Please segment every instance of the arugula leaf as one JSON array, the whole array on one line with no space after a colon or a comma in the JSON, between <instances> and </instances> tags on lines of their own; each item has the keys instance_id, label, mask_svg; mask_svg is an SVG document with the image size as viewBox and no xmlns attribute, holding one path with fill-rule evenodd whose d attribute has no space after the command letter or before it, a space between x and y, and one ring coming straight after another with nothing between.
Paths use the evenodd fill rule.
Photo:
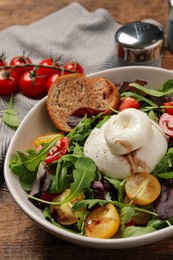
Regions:
<instances>
[{"instance_id":1,"label":"arugula leaf","mask_svg":"<svg viewBox=\"0 0 173 260\"><path fill-rule=\"evenodd\" d=\"M87 115L85 115L78 125L67 135L71 143L74 142L81 142L83 144L82 142L84 142L86 138L90 133L95 126L99 128L100 127L99 124L101 125L111 116L104 116L103 120L98 124L98 120L99 122L101 117L102 119L102 113L99 114L95 116L90 117L92 118L88 118Z\"/></svg>"},{"instance_id":2,"label":"arugula leaf","mask_svg":"<svg viewBox=\"0 0 173 260\"><path fill-rule=\"evenodd\" d=\"M58 160L56 171L56 173L51 183L50 189L50 193L58 193L62 192L67 188L69 188L71 179L72 179L72 172L74 168L74 165L78 157L68 154L63 156Z\"/></svg>"},{"instance_id":3,"label":"arugula leaf","mask_svg":"<svg viewBox=\"0 0 173 260\"><path fill-rule=\"evenodd\" d=\"M149 221L147 224L147 226L151 226L157 229L163 222L166 222L158 218L155 217L155 216L150 220Z\"/></svg>"},{"instance_id":4,"label":"arugula leaf","mask_svg":"<svg viewBox=\"0 0 173 260\"><path fill-rule=\"evenodd\" d=\"M12 159L11 160L9 164L9 167L12 172L17 176L20 177L23 173L27 173L28 171L28 170L22 163L19 159L20 158L16 157Z\"/></svg>"},{"instance_id":5,"label":"arugula leaf","mask_svg":"<svg viewBox=\"0 0 173 260\"><path fill-rule=\"evenodd\" d=\"M22 188L27 192L30 192L31 191L35 181L36 177L36 172L26 172L22 174L19 178L20 183Z\"/></svg>"},{"instance_id":6,"label":"arugula leaf","mask_svg":"<svg viewBox=\"0 0 173 260\"><path fill-rule=\"evenodd\" d=\"M64 203L70 200L86 188L88 188L93 180L94 180L96 173L96 167L95 162L91 159L87 157L81 157L76 161L75 166L73 173L74 182L70 184L70 193L62 203Z\"/></svg>"},{"instance_id":7,"label":"arugula leaf","mask_svg":"<svg viewBox=\"0 0 173 260\"><path fill-rule=\"evenodd\" d=\"M65 203L69 201L74 197L76 196L86 188L90 187L91 183L94 179L96 175L96 171L97 169L94 161L91 159L87 157L79 157L75 163L74 165L75 167L73 171L73 178L74 182L70 184L70 193L63 201L55 202L48 202L35 197L29 195L28 197L44 203L55 205L57 205ZM54 184L55 187L56 183L56 181Z\"/></svg>"},{"instance_id":8,"label":"arugula leaf","mask_svg":"<svg viewBox=\"0 0 173 260\"><path fill-rule=\"evenodd\" d=\"M17 129L18 125L19 127L20 122L18 114L16 110L14 109L13 108L13 96L11 95L10 97L9 108L4 110L2 116L2 121L10 127L14 129Z\"/></svg>"},{"instance_id":9,"label":"arugula leaf","mask_svg":"<svg viewBox=\"0 0 173 260\"><path fill-rule=\"evenodd\" d=\"M73 210L76 211L78 211L83 208L88 207L88 209L92 208L93 206L97 204L101 206L105 205L107 203L111 203L119 208L120 212L121 210L121 209L125 208L122 212L122 217L129 213L130 213L129 220L136 211L141 212L145 212L150 214L156 217L159 216L156 213L150 210L144 208L138 207L132 204L126 204L119 202L115 200L116 201L109 200L91 199L85 199L81 201L77 201L73 206ZM126 220L125 219L121 221L128 221L127 220L128 216L126 216Z\"/></svg>"},{"instance_id":10,"label":"arugula leaf","mask_svg":"<svg viewBox=\"0 0 173 260\"><path fill-rule=\"evenodd\" d=\"M121 224L125 224L130 222L132 218L135 214L135 209L134 211L133 207L129 206L125 206L121 208L119 212L119 213Z\"/></svg>"},{"instance_id":11,"label":"arugula leaf","mask_svg":"<svg viewBox=\"0 0 173 260\"><path fill-rule=\"evenodd\" d=\"M86 188L88 188L91 184L91 183L94 179L96 175L96 167L95 162L91 159L87 157L82 157L78 158L74 165L73 176L74 182L71 183L70 188L70 193L65 199L65 200L58 202L52 202L49 204L62 204L69 201L70 200L74 197L76 196ZM58 182L58 177L57 180Z\"/></svg>"},{"instance_id":12,"label":"arugula leaf","mask_svg":"<svg viewBox=\"0 0 173 260\"><path fill-rule=\"evenodd\" d=\"M171 90L172 90L173 86L173 79L169 79L169 80L165 82L162 86L157 89L160 91L165 92Z\"/></svg>"},{"instance_id":13,"label":"arugula leaf","mask_svg":"<svg viewBox=\"0 0 173 260\"><path fill-rule=\"evenodd\" d=\"M153 175L155 176L160 173L162 173L169 172L171 168L173 165L172 166L173 151L173 147L172 147L170 148L169 148L166 154L162 160L157 164L155 168L152 172Z\"/></svg>"},{"instance_id":14,"label":"arugula leaf","mask_svg":"<svg viewBox=\"0 0 173 260\"><path fill-rule=\"evenodd\" d=\"M173 179L173 171L168 172L159 174L158 173L158 177L165 179Z\"/></svg>"},{"instance_id":15,"label":"arugula leaf","mask_svg":"<svg viewBox=\"0 0 173 260\"><path fill-rule=\"evenodd\" d=\"M155 231L156 229L154 227L150 226L144 227L133 226L129 226L125 228L122 230L121 228L121 233L120 237L122 238L131 237L138 236L150 233Z\"/></svg>"},{"instance_id":16,"label":"arugula leaf","mask_svg":"<svg viewBox=\"0 0 173 260\"><path fill-rule=\"evenodd\" d=\"M81 146L76 142L74 143L73 144L73 150L72 150L74 155L81 156L85 155L84 154L83 150L83 146Z\"/></svg>"},{"instance_id":17,"label":"arugula leaf","mask_svg":"<svg viewBox=\"0 0 173 260\"><path fill-rule=\"evenodd\" d=\"M111 117L109 116L104 116L104 117L96 126L96 128L101 128L101 126Z\"/></svg>"},{"instance_id":18,"label":"arugula leaf","mask_svg":"<svg viewBox=\"0 0 173 260\"><path fill-rule=\"evenodd\" d=\"M164 228L165 227L173 224L173 218L169 219L169 221L167 220L162 220L158 218L155 217L155 216L148 222L147 226L151 226L155 228L156 229Z\"/></svg>"},{"instance_id":19,"label":"arugula leaf","mask_svg":"<svg viewBox=\"0 0 173 260\"><path fill-rule=\"evenodd\" d=\"M118 193L118 202L122 203L124 199L125 189L124 187L126 179L124 180L114 179L106 176L102 176L109 182L117 189Z\"/></svg>"},{"instance_id":20,"label":"arugula leaf","mask_svg":"<svg viewBox=\"0 0 173 260\"><path fill-rule=\"evenodd\" d=\"M72 208L74 212L75 211L79 211L80 209L88 207L88 209L92 208L94 205L99 204L101 206L105 205L105 204L109 202L105 200L95 199L84 199L86 200L78 201L74 204Z\"/></svg>"},{"instance_id":21,"label":"arugula leaf","mask_svg":"<svg viewBox=\"0 0 173 260\"><path fill-rule=\"evenodd\" d=\"M172 88L165 91L161 90L163 91L160 90L150 89L140 85L141 84L134 83L130 83L129 86L133 87L142 91L147 94L151 96L160 97L171 94L172 92L173 94L173 90Z\"/></svg>"},{"instance_id":22,"label":"arugula leaf","mask_svg":"<svg viewBox=\"0 0 173 260\"><path fill-rule=\"evenodd\" d=\"M92 120L86 117L88 116L86 114L84 117L78 125L67 135L70 140L70 142L76 142L83 141L90 133L92 129L91 126Z\"/></svg>"},{"instance_id":23,"label":"arugula leaf","mask_svg":"<svg viewBox=\"0 0 173 260\"><path fill-rule=\"evenodd\" d=\"M58 165L61 165L61 173L60 178L58 182L58 184L56 181L58 187L57 188L57 192L61 193L62 192L67 188L68 188L70 184L71 178L70 174L68 174L68 165L66 165L66 164L63 160L61 164ZM56 176L57 178L57 175Z\"/></svg>"},{"instance_id":24,"label":"arugula leaf","mask_svg":"<svg viewBox=\"0 0 173 260\"><path fill-rule=\"evenodd\" d=\"M81 210L80 211L74 212L74 213L78 220L77 223L77 228L81 231L80 234L83 235L85 234L85 220L87 216L87 211Z\"/></svg>"},{"instance_id":25,"label":"arugula leaf","mask_svg":"<svg viewBox=\"0 0 173 260\"><path fill-rule=\"evenodd\" d=\"M142 101L150 105L155 108L158 108L158 105L152 101L152 100L138 94L128 91L129 92L123 92L121 95L121 97L125 97L123 96L128 97L133 97L137 99L138 101Z\"/></svg>"},{"instance_id":26,"label":"arugula leaf","mask_svg":"<svg viewBox=\"0 0 173 260\"><path fill-rule=\"evenodd\" d=\"M149 118L153 120L154 122L158 123L158 118L152 109L151 109L148 114Z\"/></svg>"},{"instance_id":27,"label":"arugula leaf","mask_svg":"<svg viewBox=\"0 0 173 260\"><path fill-rule=\"evenodd\" d=\"M17 176L18 176L21 187L27 192L32 190L32 187L36 178L36 172L32 172L27 169L21 162L18 157L16 157L10 161L9 167L12 172Z\"/></svg>"},{"instance_id":28,"label":"arugula leaf","mask_svg":"<svg viewBox=\"0 0 173 260\"><path fill-rule=\"evenodd\" d=\"M51 147L55 145L58 137L52 141L48 143L44 143L42 146L42 149L40 151L36 151L32 149L28 149L25 153L18 151L17 150L17 154L21 162L27 169L31 171L35 171L35 170L38 166L41 161L44 161L48 153L51 148Z\"/></svg>"}]
</instances>

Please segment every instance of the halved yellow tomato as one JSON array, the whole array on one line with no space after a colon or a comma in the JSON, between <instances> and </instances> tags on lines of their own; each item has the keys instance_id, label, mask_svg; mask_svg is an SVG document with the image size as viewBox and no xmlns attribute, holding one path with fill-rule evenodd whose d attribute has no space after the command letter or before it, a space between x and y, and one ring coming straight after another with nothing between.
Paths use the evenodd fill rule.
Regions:
<instances>
[{"instance_id":1,"label":"halved yellow tomato","mask_svg":"<svg viewBox=\"0 0 173 260\"><path fill-rule=\"evenodd\" d=\"M134 203L138 205L147 205L151 203L156 200L159 195L161 191L161 185L157 179L156 177L149 173L137 173L134 175L129 177L126 182L125 185L125 191L127 195L130 200L134 200Z\"/></svg>"},{"instance_id":2,"label":"halved yellow tomato","mask_svg":"<svg viewBox=\"0 0 173 260\"><path fill-rule=\"evenodd\" d=\"M110 203L107 204L103 206L100 206L95 209L90 213L85 222L85 228L86 236L90 237L99 238L110 238L118 231L120 224L120 218L116 209L114 205Z\"/></svg>"},{"instance_id":3,"label":"halved yellow tomato","mask_svg":"<svg viewBox=\"0 0 173 260\"><path fill-rule=\"evenodd\" d=\"M63 225L70 225L76 223L78 220L75 214L75 212L73 212L72 207L75 203L76 202L82 200L83 198L82 194L79 194L78 196L74 198L70 201L59 205L50 205L50 211L52 215L57 221L59 223ZM55 197L52 201L54 202L63 201L70 193L70 189L66 189L65 191Z\"/></svg>"},{"instance_id":4,"label":"halved yellow tomato","mask_svg":"<svg viewBox=\"0 0 173 260\"><path fill-rule=\"evenodd\" d=\"M33 141L36 146L38 146L44 143L47 143L53 141L53 139L57 138L55 137L59 137L59 138L63 136L63 133L59 133L53 132L52 133L48 133L43 135L41 135L35 138L34 141Z\"/></svg>"}]
</instances>

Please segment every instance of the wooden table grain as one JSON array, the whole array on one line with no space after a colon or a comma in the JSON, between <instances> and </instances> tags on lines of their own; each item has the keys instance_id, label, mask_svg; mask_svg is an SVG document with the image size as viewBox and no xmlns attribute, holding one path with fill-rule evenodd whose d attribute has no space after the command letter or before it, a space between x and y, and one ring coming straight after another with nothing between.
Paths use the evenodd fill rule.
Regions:
<instances>
[{"instance_id":1,"label":"wooden table grain","mask_svg":"<svg viewBox=\"0 0 173 260\"><path fill-rule=\"evenodd\" d=\"M41 259L45 260L62 259L96 259L100 260L123 259L164 259L166 260L173 259L173 236L162 241L141 247L129 249L109 250L88 248L69 243L53 236L43 230L38 226L27 216L23 212L16 204L7 190L4 184L1 175L0 196L0 259L28 259L37 260ZM138 20L150 18L155 19L161 23L165 31L165 52L163 57L162 68L173 70L173 55L168 51L166 42L167 36L166 29L168 9L168 5L166 0L156 0L152 1L148 0L100 0L98 1L88 0L77 1L90 11L94 11L98 8L103 8L107 9L115 20L122 24ZM73 2L69 0L0 0L0 31L14 24L26 25L38 20L48 15Z\"/></svg>"}]
</instances>

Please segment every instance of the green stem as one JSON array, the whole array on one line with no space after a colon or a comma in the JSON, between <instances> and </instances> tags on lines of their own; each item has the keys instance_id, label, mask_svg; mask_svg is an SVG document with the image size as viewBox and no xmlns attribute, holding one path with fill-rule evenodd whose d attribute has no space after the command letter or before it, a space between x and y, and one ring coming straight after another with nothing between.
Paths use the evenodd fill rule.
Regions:
<instances>
[{"instance_id":1,"label":"green stem","mask_svg":"<svg viewBox=\"0 0 173 260\"><path fill-rule=\"evenodd\" d=\"M12 110L13 106L13 95L10 96L9 108Z\"/></svg>"},{"instance_id":2,"label":"green stem","mask_svg":"<svg viewBox=\"0 0 173 260\"><path fill-rule=\"evenodd\" d=\"M74 73L77 71L73 70L65 69L62 65L58 66L52 65L51 66L40 64L39 65L37 64L25 63L27 64L16 65L12 66L10 65L0 66L0 69L12 69L21 67L25 68L26 67L33 67L42 68L46 68L55 69L59 71L65 71L70 73Z\"/></svg>"}]
</instances>

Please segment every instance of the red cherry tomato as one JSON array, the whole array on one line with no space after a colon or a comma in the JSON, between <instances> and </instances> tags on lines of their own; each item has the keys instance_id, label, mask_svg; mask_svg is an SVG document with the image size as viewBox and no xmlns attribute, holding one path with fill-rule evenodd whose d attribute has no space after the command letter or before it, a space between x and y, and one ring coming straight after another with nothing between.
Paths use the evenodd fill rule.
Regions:
<instances>
[{"instance_id":1,"label":"red cherry tomato","mask_svg":"<svg viewBox=\"0 0 173 260\"><path fill-rule=\"evenodd\" d=\"M12 69L12 70L17 73L17 74L19 77L23 74L28 71L30 71L34 68L31 66L22 67L23 65L28 64L32 64L32 62L30 58L29 57L21 56L16 56L15 58L14 56L10 62L10 66L20 66Z\"/></svg>"},{"instance_id":2,"label":"red cherry tomato","mask_svg":"<svg viewBox=\"0 0 173 260\"><path fill-rule=\"evenodd\" d=\"M45 77L40 77L36 76L34 72L32 71L30 72L25 72L20 78L19 83L19 87L21 91L24 95L32 98L36 98L44 94L46 89L46 81Z\"/></svg>"},{"instance_id":3,"label":"red cherry tomato","mask_svg":"<svg viewBox=\"0 0 173 260\"><path fill-rule=\"evenodd\" d=\"M58 140L55 146L52 147L47 156L44 163L49 164L55 161L59 160L59 159L61 156L66 154L68 150L69 145L69 141L68 137L63 137L59 139Z\"/></svg>"},{"instance_id":4,"label":"red cherry tomato","mask_svg":"<svg viewBox=\"0 0 173 260\"><path fill-rule=\"evenodd\" d=\"M131 97L127 97L122 99L118 109L118 111L121 111L128 108L134 108L139 109L140 107L140 103L135 99Z\"/></svg>"},{"instance_id":5,"label":"red cherry tomato","mask_svg":"<svg viewBox=\"0 0 173 260\"><path fill-rule=\"evenodd\" d=\"M10 95L16 92L17 92L19 84L19 80L18 76L14 71L8 70L9 71L5 70L0 70L0 94L1 96L5 96Z\"/></svg>"},{"instance_id":6,"label":"red cherry tomato","mask_svg":"<svg viewBox=\"0 0 173 260\"><path fill-rule=\"evenodd\" d=\"M77 73L79 73L83 74L84 72L83 68L81 64L73 61L71 61L63 65L64 69L65 69L73 71ZM62 74L64 75L69 74L73 72L68 71L70 72L66 71L62 71L61 75Z\"/></svg>"},{"instance_id":7,"label":"red cherry tomato","mask_svg":"<svg viewBox=\"0 0 173 260\"><path fill-rule=\"evenodd\" d=\"M164 103L164 106L168 106L165 108L165 110L168 114L173 115L173 101L168 102Z\"/></svg>"},{"instance_id":8,"label":"red cherry tomato","mask_svg":"<svg viewBox=\"0 0 173 260\"><path fill-rule=\"evenodd\" d=\"M53 74L48 78L46 86L46 90L48 93L49 89L53 83L60 75L57 73L55 74Z\"/></svg>"},{"instance_id":9,"label":"red cherry tomato","mask_svg":"<svg viewBox=\"0 0 173 260\"><path fill-rule=\"evenodd\" d=\"M171 137L173 137L173 115L171 115L167 113L163 113L161 117L160 116L159 125L161 129L162 129L165 134Z\"/></svg>"},{"instance_id":10,"label":"red cherry tomato","mask_svg":"<svg viewBox=\"0 0 173 260\"><path fill-rule=\"evenodd\" d=\"M50 194L48 190L46 191L44 191L41 196L41 199L47 201L52 201L57 195L57 193L53 194Z\"/></svg>"},{"instance_id":11,"label":"red cherry tomato","mask_svg":"<svg viewBox=\"0 0 173 260\"><path fill-rule=\"evenodd\" d=\"M53 74L57 74L58 72L59 71L54 68L44 67L39 67L37 71L37 75L45 76L47 78ZM53 60L52 58L47 58L43 60L40 63L40 65L49 66L55 66L59 67L60 66L58 62Z\"/></svg>"}]
</instances>

